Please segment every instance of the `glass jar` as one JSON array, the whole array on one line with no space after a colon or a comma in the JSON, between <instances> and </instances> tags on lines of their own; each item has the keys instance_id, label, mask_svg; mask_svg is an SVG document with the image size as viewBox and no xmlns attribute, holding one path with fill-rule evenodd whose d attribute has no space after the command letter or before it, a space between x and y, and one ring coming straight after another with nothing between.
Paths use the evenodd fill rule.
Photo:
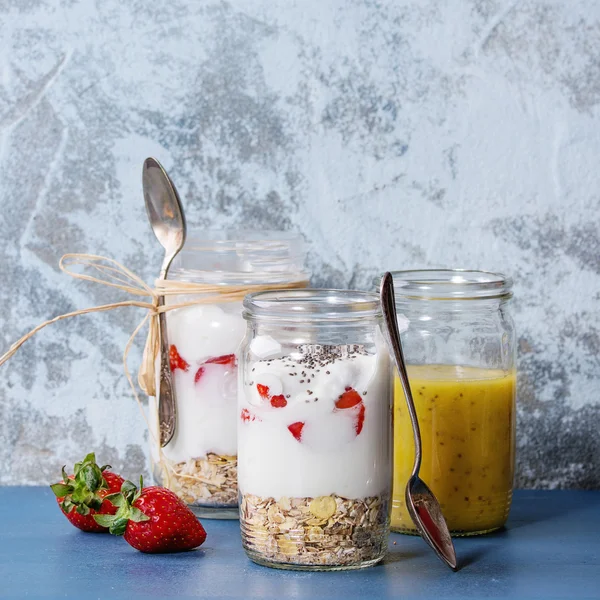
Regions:
<instances>
[{"instance_id":1,"label":"glass jar","mask_svg":"<svg viewBox=\"0 0 600 600\"><path fill-rule=\"evenodd\" d=\"M240 356L238 427L239 457L240 524L244 549L253 561L267 566L303 570L332 570L360 568L376 564L384 555L387 547L392 476L392 385L390 360L381 331L381 310L376 293L329 290L301 290L251 294L244 300L244 317L249 321Z\"/></svg>"},{"instance_id":2,"label":"glass jar","mask_svg":"<svg viewBox=\"0 0 600 600\"><path fill-rule=\"evenodd\" d=\"M158 445L158 415L155 398L150 399L150 408L154 429L152 448L153 475L156 482L174 491L201 517L237 518L237 378L238 348L245 334L245 322L242 316L242 301L245 289L252 290L259 286L305 287L308 277L303 268L304 255L302 239L297 235L269 231L249 232L240 231L198 232L188 235L184 248L175 259L169 273L169 280L189 284L204 284L218 287L220 293L210 292L166 296L166 305L207 300L201 303L167 312L167 328L177 407L177 424L173 439L162 450Z\"/></svg>"},{"instance_id":3,"label":"glass jar","mask_svg":"<svg viewBox=\"0 0 600 600\"><path fill-rule=\"evenodd\" d=\"M474 535L490 532L503 526L507 519L512 499L515 453L515 397L516 381L514 324L508 312L508 302L512 296L512 280L504 275L479 271L446 270L392 272L405 360L422 436L423 458L420 474L439 500L452 535ZM395 376L394 479L392 531L417 534L405 505L404 490L412 469L414 449L411 425L400 380Z\"/></svg>"}]
</instances>

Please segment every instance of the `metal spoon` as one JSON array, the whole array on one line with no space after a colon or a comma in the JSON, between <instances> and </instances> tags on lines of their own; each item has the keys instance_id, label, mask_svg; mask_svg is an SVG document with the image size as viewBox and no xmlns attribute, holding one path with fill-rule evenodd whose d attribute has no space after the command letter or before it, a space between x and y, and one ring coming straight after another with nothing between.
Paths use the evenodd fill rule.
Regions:
<instances>
[{"instance_id":1,"label":"metal spoon","mask_svg":"<svg viewBox=\"0 0 600 600\"><path fill-rule=\"evenodd\" d=\"M398 329L396 309L392 275L388 272L384 276L381 283L380 296L385 325L385 331L400 378L405 395L413 430L415 453L413 469L405 490L405 497L407 508L412 519L424 540L431 546L439 558L453 570L457 570L457 561L454 546L446 523L437 500L429 488L418 476L421 464L422 452L421 435L410 387Z\"/></svg>"},{"instance_id":2,"label":"metal spoon","mask_svg":"<svg viewBox=\"0 0 600 600\"><path fill-rule=\"evenodd\" d=\"M157 160L150 157L144 161L142 179L144 196L147 213L152 228L158 240L165 250L165 254L160 273L160 279L166 279L172 261L182 248L186 237L186 221L178 194L174 185L165 170ZM160 312L159 320L161 360L160 369L160 380L158 394L158 410L161 448L165 446L171 441L176 429L177 409L171 369L169 359L169 346L165 312ZM159 306L164 306L164 296L160 296L158 302Z\"/></svg>"}]
</instances>

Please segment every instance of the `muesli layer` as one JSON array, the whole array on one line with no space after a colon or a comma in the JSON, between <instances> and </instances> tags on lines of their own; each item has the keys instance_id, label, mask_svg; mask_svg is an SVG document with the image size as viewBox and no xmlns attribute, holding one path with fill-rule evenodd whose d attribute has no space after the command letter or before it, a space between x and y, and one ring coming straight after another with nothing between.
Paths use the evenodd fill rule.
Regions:
<instances>
[{"instance_id":1,"label":"muesli layer","mask_svg":"<svg viewBox=\"0 0 600 600\"><path fill-rule=\"evenodd\" d=\"M214 453L208 453L206 459L200 458L192 459L174 464L170 463L163 465L163 472L167 471L166 475L159 477L163 484L174 492L186 503L193 506L205 506L236 507L238 500L237 473L237 456L218 455Z\"/></svg>"},{"instance_id":2,"label":"muesli layer","mask_svg":"<svg viewBox=\"0 0 600 600\"><path fill-rule=\"evenodd\" d=\"M351 566L381 559L386 552L389 524L389 495L372 496L362 499L349 499L334 495L317 497L289 498L264 498L250 494L243 494L240 508L240 521L244 548L258 560L291 565L319 566Z\"/></svg>"}]
</instances>

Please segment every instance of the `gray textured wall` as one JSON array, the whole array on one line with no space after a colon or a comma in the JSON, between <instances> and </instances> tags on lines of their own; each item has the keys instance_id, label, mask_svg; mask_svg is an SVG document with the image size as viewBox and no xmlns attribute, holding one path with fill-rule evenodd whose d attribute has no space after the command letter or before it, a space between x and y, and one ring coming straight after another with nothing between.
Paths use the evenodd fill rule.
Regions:
<instances>
[{"instance_id":1,"label":"gray textured wall","mask_svg":"<svg viewBox=\"0 0 600 600\"><path fill-rule=\"evenodd\" d=\"M519 485L545 487L600 486L600 375L599 256L600 138L600 3L593 1L514 1L236 0L232 2L112 0L0 0L0 335L3 349L36 323L57 314L111 300L114 294L60 275L56 262L65 251L112 255L151 281L158 269L160 252L146 222L141 193L141 162L153 154L165 164L181 190L190 223L202 227L239 226L298 229L306 236L315 285L365 287L381 269L456 265L510 272L516 280L514 308L519 334ZM0 370L0 484L43 483L56 477L59 467L91 449L131 476L145 468L145 428L122 373L121 354L129 333L142 315L133 309L60 323L42 332ZM139 348L132 355L132 369L139 358Z\"/></svg>"}]
</instances>

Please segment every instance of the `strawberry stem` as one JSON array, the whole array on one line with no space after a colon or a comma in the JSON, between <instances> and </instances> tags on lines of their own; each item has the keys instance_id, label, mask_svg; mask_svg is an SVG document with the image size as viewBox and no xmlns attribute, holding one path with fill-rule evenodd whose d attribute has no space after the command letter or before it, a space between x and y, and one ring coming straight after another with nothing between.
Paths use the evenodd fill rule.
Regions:
<instances>
[{"instance_id":1,"label":"strawberry stem","mask_svg":"<svg viewBox=\"0 0 600 600\"><path fill-rule=\"evenodd\" d=\"M61 508L68 514L74 507L80 515L89 515L90 509L99 510L102 505L103 499L97 492L108 489L108 485L102 473L109 465L100 468L96 463L95 454L90 452L81 462L75 463L73 477L68 476L64 465L62 469L63 481L50 486L57 498L63 498Z\"/></svg>"},{"instance_id":2,"label":"strawberry stem","mask_svg":"<svg viewBox=\"0 0 600 600\"><path fill-rule=\"evenodd\" d=\"M143 477L140 475L140 488L136 487L132 482L127 480L123 482L120 492L106 496L106 499L119 508L115 515L93 515L94 520L100 525L108 528L110 533L116 535L124 535L129 521L140 522L149 520L149 517L136 507L132 505L141 495L143 488Z\"/></svg>"}]
</instances>

